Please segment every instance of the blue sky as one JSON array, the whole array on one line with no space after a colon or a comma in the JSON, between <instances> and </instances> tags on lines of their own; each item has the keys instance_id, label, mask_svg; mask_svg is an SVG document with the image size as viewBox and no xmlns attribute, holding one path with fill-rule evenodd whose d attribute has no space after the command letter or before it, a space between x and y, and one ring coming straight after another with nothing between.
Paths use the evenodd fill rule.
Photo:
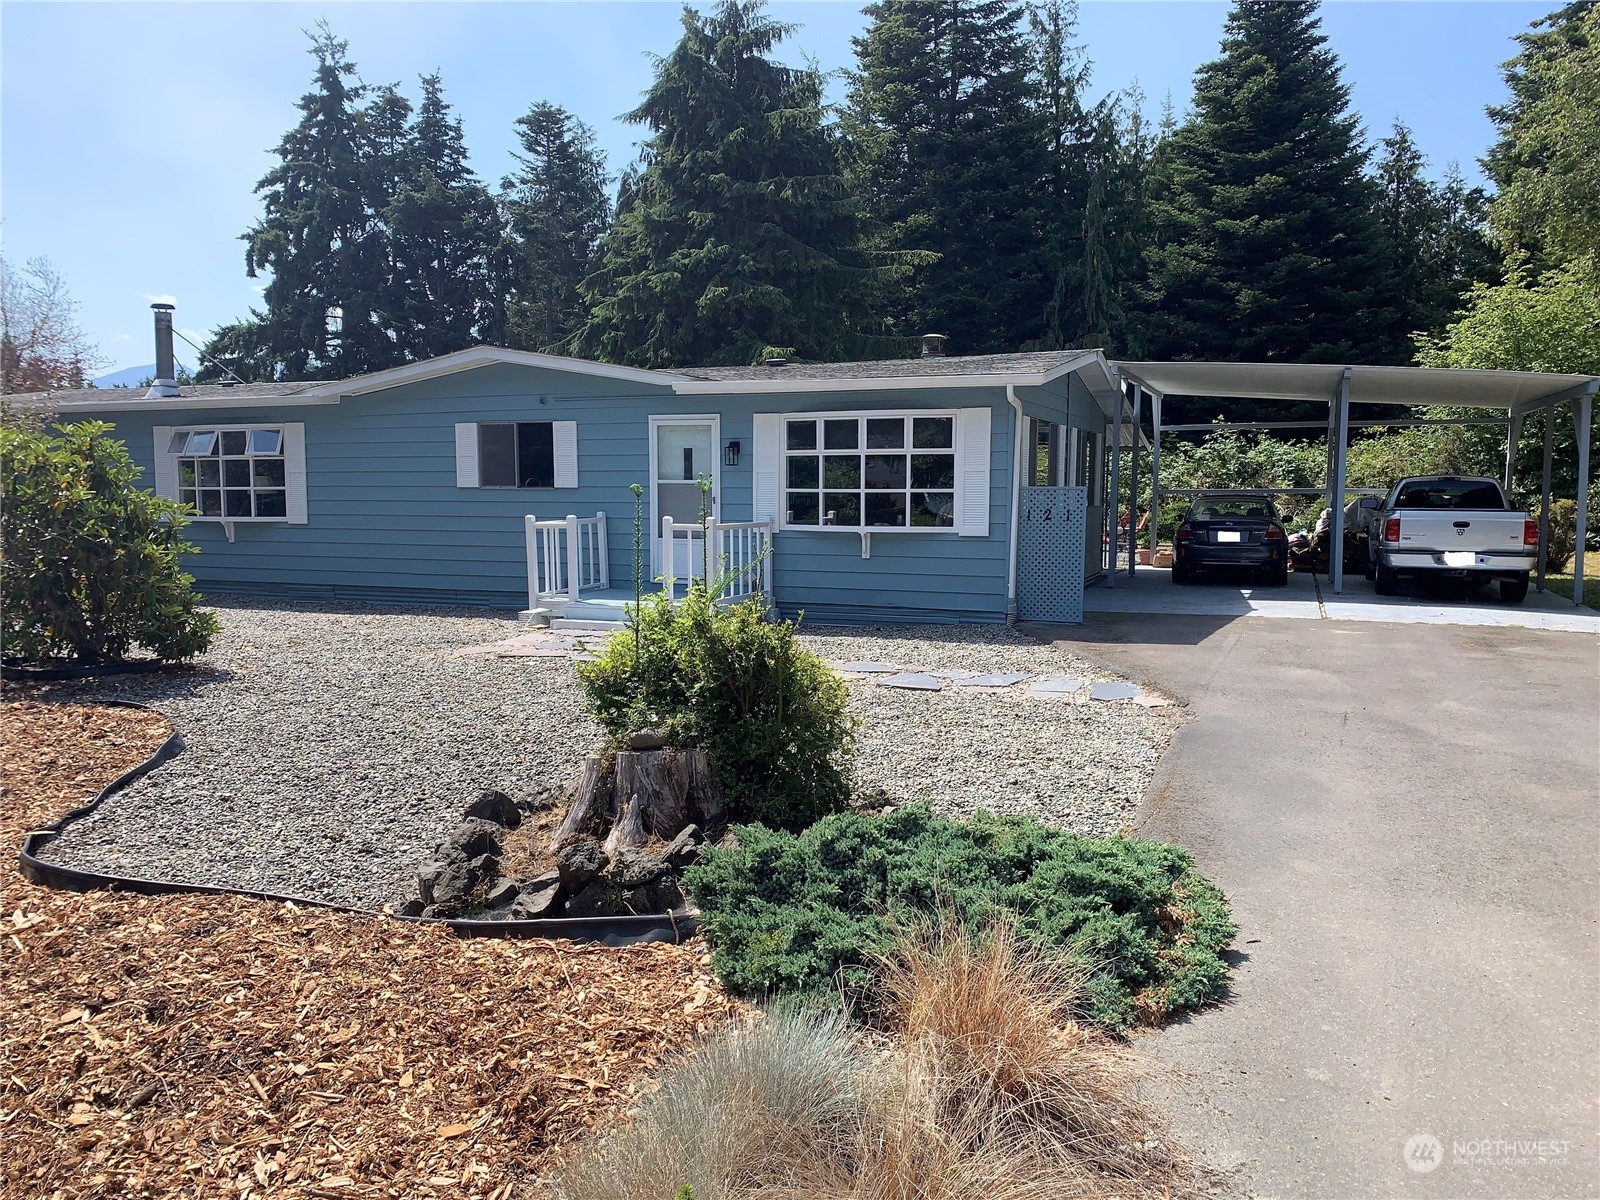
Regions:
<instances>
[{"instance_id":1,"label":"blue sky","mask_svg":"<svg viewBox=\"0 0 1600 1200\"><path fill-rule=\"evenodd\" d=\"M312 65L302 31L326 17L369 82L399 82L415 100L417 75L437 69L462 121L476 170L494 183L511 167L513 121L538 99L565 105L594 127L615 171L631 158L642 131L619 120L649 83L652 53L666 52L677 38L680 8L676 3L5 3L0 9L0 233L8 261L46 255L64 274L81 307L82 324L115 368L152 362L149 300L175 300L178 326L195 338L246 313L260 283L246 278L239 236L260 214L253 186L272 164L271 148L298 117L293 103L307 89ZM1370 1L1327 3L1322 21L1374 139L1398 116L1411 125L1436 174L1453 159L1472 177L1493 133L1483 107L1504 98L1498 65L1516 51L1512 38L1556 3L1395 3ZM1227 6L1222 3L1090 0L1080 7L1080 36L1094 65L1093 86L1099 93L1139 83L1153 112L1168 93L1181 112L1189 100L1193 69L1215 55ZM774 15L802 26L781 54L834 71L852 62L850 39L865 26L858 3L773 3Z\"/></svg>"}]
</instances>

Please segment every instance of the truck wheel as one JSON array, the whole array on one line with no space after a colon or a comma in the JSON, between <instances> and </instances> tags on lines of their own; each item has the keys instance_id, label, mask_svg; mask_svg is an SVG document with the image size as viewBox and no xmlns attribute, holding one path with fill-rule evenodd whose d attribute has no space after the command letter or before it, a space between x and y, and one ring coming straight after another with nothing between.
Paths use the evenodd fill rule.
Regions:
<instances>
[{"instance_id":1,"label":"truck wheel","mask_svg":"<svg viewBox=\"0 0 1600 1200\"><path fill-rule=\"evenodd\" d=\"M1374 572L1374 590L1378 595L1389 596L1397 594L1399 577L1396 571L1380 559L1375 565Z\"/></svg>"},{"instance_id":2,"label":"truck wheel","mask_svg":"<svg viewBox=\"0 0 1600 1200\"><path fill-rule=\"evenodd\" d=\"M1366 554L1364 564L1364 575L1367 580L1372 581L1375 577L1375 565L1373 556L1369 547Z\"/></svg>"},{"instance_id":3,"label":"truck wheel","mask_svg":"<svg viewBox=\"0 0 1600 1200\"><path fill-rule=\"evenodd\" d=\"M1529 589L1529 577L1527 573L1523 573L1513 580L1502 579L1499 583L1499 591L1502 602L1509 604L1518 604L1524 601Z\"/></svg>"}]
</instances>

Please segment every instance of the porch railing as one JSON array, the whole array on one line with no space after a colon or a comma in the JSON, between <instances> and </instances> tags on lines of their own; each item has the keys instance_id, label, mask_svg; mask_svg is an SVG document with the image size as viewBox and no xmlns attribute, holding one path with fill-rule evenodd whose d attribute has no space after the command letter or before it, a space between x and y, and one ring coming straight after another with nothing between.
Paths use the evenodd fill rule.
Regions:
<instances>
[{"instance_id":1,"label":"porch railing","mask_svg":"<svg viewBox=\"0 0 1600 1200\"><path fill-rule=\"evenodd\" d=\"M576 601L582 589L609 588L609 574L605 512L592 517L567 516L563 519L541 520L530 514L525 517L525 528L530 607L535 607L537 600L561 598Z\"/></svg>"},{"instance_id":2,"label":"porch railing","mask_svg":"<svg viewBox=\"0 0 1600 1200\"><path fill-rule=\"evenodd\" d=\"M713 575L726 580L726 589L721 598L726 601L737 601L757 595L770 596L772 522L721 522L711 519L703 527L712 547L711 568ZM703 577L705 569L705 545L700 524L675 524L671 517L662 519L662 535L666 569L663 573L669 598L676 599L678 583L687 584ZM686 566L686 578L676 578L676 566L681 560Z\"/></svg>"}]
</instances>

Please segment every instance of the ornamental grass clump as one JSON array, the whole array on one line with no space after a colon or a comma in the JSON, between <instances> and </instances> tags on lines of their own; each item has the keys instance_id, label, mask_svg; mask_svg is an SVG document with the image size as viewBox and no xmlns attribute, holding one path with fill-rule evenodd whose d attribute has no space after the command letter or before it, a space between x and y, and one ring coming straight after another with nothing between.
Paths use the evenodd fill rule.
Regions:
<instances>
[{"instance_id":1,"label":"ornamental grass clump","mask_svg":"<svg viewBox=\"0 0 1600 1200\"><path fill-rule=\"evenodd\" d=\"M63 425L55 434L9 421L0 431L0 637L7 658L32 663L100 664L125 659L136 646L164 660L183 660L204 652L220 628L214 615L200 608L192 577L181 570L181 555L196 550L182 537L188 507L136 486L141 473L121 442L107 436L113 427L100 421Z\"/></svg>"},{"instance_id":2,"label":"ornamental grass clump","mask_svg":"<svg viewBox=\"0 0 1600 1200\"><path fill-rule=\"evenodd\" d=\"M557 1194L572 1200L651 1200L688 1193L698 1200L1033 1200L1168 1197L1188 1182L1189 1172L1134 1087L1146 1072L1138 1055L1067 1017L1076 975L1032 952L1004 925L976 935L954 922L928 922L902 928L872 965L887 1000L884 1027L872 1033L821 1007L778 1009L723 1033L673 1071L632 1120L574 1161L556 1181Z\"/></svg>"},{"instance_id":3,"label":"ornamental grass clump","mask_svg":"<svg viewBox=\"0 0 1600 1200\"><path fill-rule=\"evenodd\" d=\"M1235 932L1222 892L1198 874L1189 855L1177 846L1137 839L1081 837L1028 819L981 814L967 822L936 816L925 805L910 805L876 818L853 812L834 814L795 835L754 825L735 828L737 847L712 849L684 878L714 945L713 967L728 988L746 996L827 992L842 984L870 1010L868 963L892 946L895 927L944 910L974 929L1000 921L1014 922L1020 936L1044 953L1069 955L1087 966L1077 1001L1082 1016L1112 1028L1151 1022L1222 996L1227 968L1221 954Z\"/></svg>"}]
</instances>

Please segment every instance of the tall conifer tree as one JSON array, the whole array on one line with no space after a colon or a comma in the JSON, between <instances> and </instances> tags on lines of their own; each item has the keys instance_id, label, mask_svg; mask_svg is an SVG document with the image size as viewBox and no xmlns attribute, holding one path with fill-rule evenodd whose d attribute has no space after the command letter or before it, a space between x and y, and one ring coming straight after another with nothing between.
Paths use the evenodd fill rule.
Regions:
<instances>
[{"instance_id":1,"label":"tall conifer tree","mask_svg":"<svg viewBox=\"0 0 1600 1200\"><path fill-rule=\"evenodd\" d=\"M265 269L273 276L264 289L265 312L253 315L254 331L230 328L229 346L254 348L254 370L283 378L336 377L385 368L403 361L404 353L384 323L389 250L380 216L388 197L373 192L371 115L361 106L370 90L355 78L355 66L347 58L348 45L322 24L311 38L317 67L313 89L300 99L301 121L283 137L276 151L281 161L256 187L264 198L265 215L246 235L246 267L252 279ZM219 344L212 353L230 348Z\"/></svg>"},{"instance_id":2,"label":"tall conifer tree","mask_svg":"<svg viewBox=\"0 0 1600 1200\"><path fill-rule=\"evenodd\" d=\"M393 249L393 294L388 308L397 337L408 358L419 359L453 352L483 341L501 341L503 322L492 267L500 239L499 215L493 197L469 167L460 121L451 116L438 74L421 78L423 98L403 143L403 156L384 215Z\"/></svg>"},{"instance_id":3,"label":"tall conifer tree","mask_svg":"<svg viewBox=\"0 0 1600 1200\"><path fill-rule=\"evenodd\" d=\"M579 287L598 264L597 249L612 215L604 159L596 146L594 131L563 108L539 102L515 122L522 151L513 155L521 168L502 182L502 198L508 218L510 295L507 302L508 343L514 347L563 352L587 314Z\"/></svg>"},{"instance_id":4,"label":"tall conifer tree","mask_svg":"<svg viewBox=\"0 0 1600 1200\"><path fill-rule=\"evenodd\" d=\"M1155 211L1161 243L1154 266L1162 356L1271 361L1375 361L1382 353L1391 317L1380 310L1384 244L1372 214L1374 185L1363 171L1368 157L1339 67L1319 29L1316 0L1238 0L1228 17L1220 57L1197 70L1193 115L1170 139L1164 197Z\"/></svg>"},{"instance_id":5,"label":"tall conifer tree","mask_svg":"<svg viewBox=\"0 0 1600 1200\"><path fill-rule=\"evenodd\" d=\"M852 177L885 249L939 257L915 271L891 307L896 333L943 332L955 354L1008 351L1047 339L1044 313L1054 285L1040 251L1049 176L1044 121L1031 74L1030 49L1023 26L1024 6L1011 0L884 0L866 7L871 26L855 43L858 65L851 78L845 124L852 150ZM1063 66L1061 86L1072 92L1071 66Z\"/></svg>"},{"instance_id":6,"label":"tall conifer tree","mask_svg":"<svg viewBox=\"0 0 1600 1200\"><path fill-rule=\"evenodd\" d=\"M653 86L629 119L651 127L642 166L603 243L601 266L582 286L592 314L574 341L579 353L606 360L647 366L750 363L771 346L815 359L834 359L856 351L862 341L871 271L861 250L858 208L840 172L833 136L823 123L821 74L778 64L769 56L792 27L767 18L760 0L722 0L708 16L686 9L679 45L658 62Z\"/></svg>"}]
</instances>

